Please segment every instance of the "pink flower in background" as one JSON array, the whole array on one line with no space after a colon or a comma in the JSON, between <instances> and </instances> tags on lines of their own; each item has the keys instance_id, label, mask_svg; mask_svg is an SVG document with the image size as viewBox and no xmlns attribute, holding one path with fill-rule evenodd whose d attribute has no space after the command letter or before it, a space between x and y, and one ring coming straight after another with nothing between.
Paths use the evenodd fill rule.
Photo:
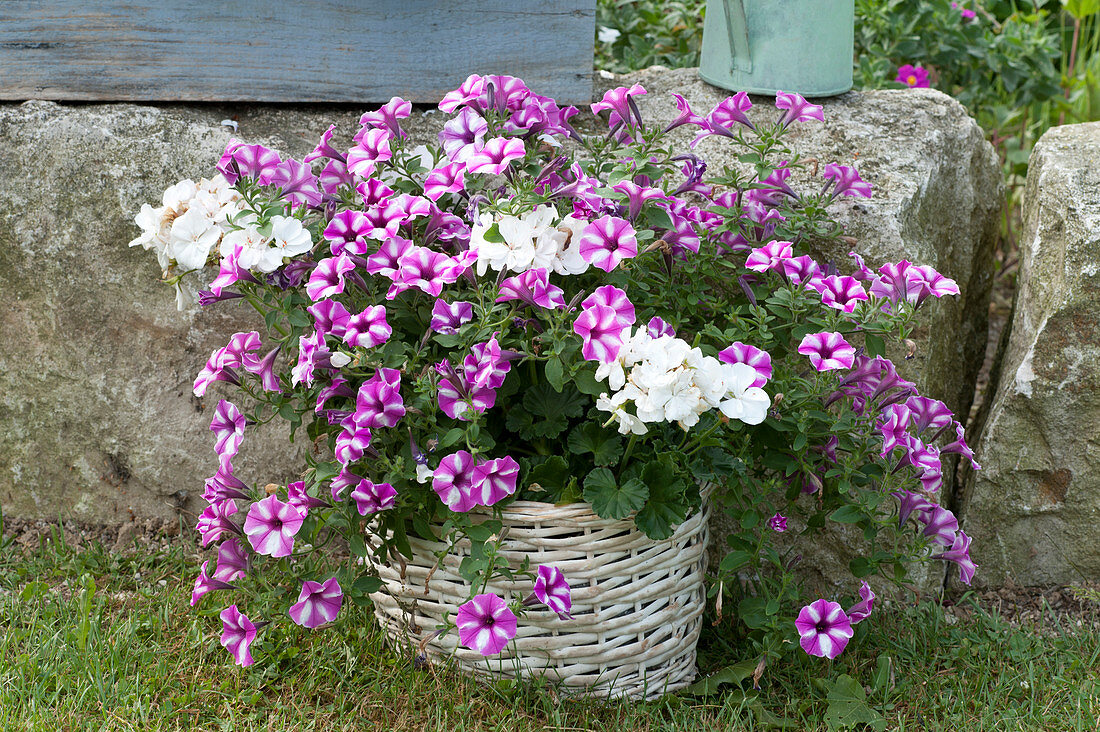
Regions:
<instances>
[{"instance_id":1,"label":"pink flower in background","mask_svg":"<svg viewBox=\"0 0 1100 732\"><path fill-rule=\"evenodd\" d=\"M486 593L477 596L460 606L455 620L460 636L460 643L465 647L486 656L498 654L517 633L517 619L504 600L494 594Z\"/></svg>"},{"instance_id":2,"label":"pink flower in background","mask_svg":"<svg viewBox=\"0 0 1100 732\"><path fill-rule=\"evenodd\" d=\"M854 633L850 620L838 603L828 601L824 599L820 599L802 608L795 622L802 648L810 655L832 659L841 653Z\"/></svg>"},{"instance_id":3,"label":"pink flower in background","mask_svg":"<svg viewBox=\"0 0 1100 732\"><path fill-rule=\"evenodd\" d=\"M582 231L578 250L581 257L590 264L606 272L613 270L623 259L636 257L638 253L638 245L634 230L626 220L611 215L606 215L589 223Z\"/></svg>"},{"instance_id":4,"label":"pink flower in background","mask_svg":"<svg viewBox=\"0 0 1100 732\"><path fill-rule=\"evenodd\" d=\"M787 526L787 519L778 512L768 519L768 526L774 531L778 533L786 532Z\"/></svg>"},{"instance_id":5,"label":"pink flower in background","mask_svg":"<svg viewBox=\"0 0 1100 732\"><path fill-rule=\"evenodd\" d=\"M851 368L855 358L855 350L844 338L839 332L824 332L823 333L809 334L804 337L797 349L798 352L809 357L812 365L819 371Z\"/></svg>"},{"instance_id":6,"label":"pink flower in background","mask_svg":"<svg viewBox=\"0 0 1100 732\"><path fill-rule=\"evenodd\" d=\"M533 590L533 596L564 620L571 619L571 590L561 570L557 567L539 564Z\"/></svg>"},{"instance_id":7,"label":"pink flower in background","mask_svg":"<svg viewBox=\"0 0 1100 732\"><path fill-rule=\"evenodd\" d=\"M750 366L755 370L757 377L752 383L751 387L763 387L772 378L773 372L770 354L756 347L739 342L735 342L717 354L719 361L729 364L741 363Z\"/></svg>"},{"instance_id":8,"label":"pink flower in background","mask_svg":"<svg viewBox=\"0 0 1100 732\"><path fill-rule=\"evenodd\" d=\"M474 174L481 174L502 175L512 160L523 158L527 154L522 139L497 137L487 141L482 148L469 156L466 161L467 172Z\"/></svg>"},{"instance_id":9,"label":"pink flower in background","mask_svg":"<svg viewBox=\"0 0 1100 732\"><path fill-rule=\"evenodd\" d=\"M583 338L582 354L585 359L608 364L616 358L623 343L622 333L627 327L619 320L615 309L602 305L597 305L583 311L574 322L573 330Z\"/></svg>"},{"instance_id":10,"label":"pink flower in background","mask_svg":"<svg viewBox=\"0 0 1100 732\"><path fill-rule=\"evenodd\" d=\"M231 139L217 165L217 169L230 184L235 184L239 177L254 178L259 185L270 185L276 168L282 160L276 152L259 144L246 145L235 139Z\"/></svg>"},{"instance_id":11,"label":"pink flower in background","mask_svg":"<svg viewBox=\"0 0 1100 732\"><path fill-rule=\"evenodd\" d=\"M231 654L238 665L245 666L253 665L254 661L250 652L250 646L257 634L257 628L234 604L222 611L219 616L223 623L223 631L220 642Z\"/></svg>"},{"instance_id":12,"label":"pink flower in background","mask_svg":"<svg viewBox=\"0 0 1100 732\"><path fill-rule=\"evenodd\" d=\"M977 566L970 558L969 549L972 539L960 530L955 536L950 548L946 551L931 557L935 559L940 559L955 562L959 569L959 578L962 583L970 585Z\"/></svg>"},{"instance_id":13,"label":"pink flower in background","mask_svg":"<svg viewBox=\"0 0 1100 732\"><path fill-rule=\"evenodd\" d=\"M647 324L647 333L653 338L657 338L665 336L675 337L676 333L674 328L660 317L654 316Z\"/></svg>"},{"instance_id":14,"label":"pink flower in background","mask_svg":"<svg viewBox=\"0 0 1100 732\"><path fill-rule=\"evenodd\" d=\"M926 88L930 87L929 76L928 71L922 67L909 64L905 64L898 68L895 81L912 88Z\"/></svg>"},{"instance_id":15,"label":"pink flower in background","mask_svg":"<svg viewBox=\"0 0 1100 732\"><path fill-rule=\"evenodd\" d=\"M253 504L248 511L243 528L253 548L257 553L277 558L288 556L293 552L294 537L300 529L305 517L299 509L281 501L273 494Z\"/></svg>"},{"instance_id":16,"label":"pink flower in background","mask_svg":"<svg viewBox=\"0 0 1100 732\"><path fill-rule=\"evenodd\" d=\"M791 123L811 120L824 121L823 110L822 106L810 103L799 94L777 91L775 105L777 109L784 111L779 123L784 127L788 127Z\"/></svg>"},{"instance_id":17,"label":"pink flower in background","mask_svg":"<svg viewBox=\"0 0 1100 732\"><path fill-rule=\"evenodd\" d=\"M323 583L308 580L304 581L298 600L295 604L290 607L288 614L292 621L300 626L312 629L334 621L342 606L343 592L334 576Z\"/></svg>"},{"instance_id":18,"label":"pink flower in background","mask_svg":"<svg viewBox=\"0 0 1100 732\"><path fill-rule=\"evenodd\" d=\"M693 112L689 104L683 96L676 93L671 93L674 98L678 114L676 118L669 123L663 131L666 133L671 130L686 124L691 124L702 128L706 128L706 120L701 116Z\"/></svg>"},{"instance_id":19,"label":"pink flower in background","mask_svg":"<svg viewBox=\"0 0 1100 732\"><path fill-rule=\"evenodd\" d=\"M959 10L960 14L964 21L969 21L976 18L976 13L972 10L961 6L957 3L952 1L951 8L954 9Z\"/></svg>"},{"instance_id":20,"label":"pink flower in background","mask_svg":"<svg viewBox=\"0 0 1100 732\"><path fill-rule=\"evenodd\" d=\"M868 583L863 581L859 593L860 600L846 611L852 625L857 624L870 615L876 598Z\"/></svg>"},{"instance_id":21,"label":"pink flower in background","mask_svg":"<svg viewBox=\"0 0 1100 732\"><path fill-rule=\"evenodd\" d=\"M393 508L396 502L397 490L389 483L375 483L364 478L350 494L350 498L355 502L359 514L364 516Z\"/></svg>"}]
</instances>

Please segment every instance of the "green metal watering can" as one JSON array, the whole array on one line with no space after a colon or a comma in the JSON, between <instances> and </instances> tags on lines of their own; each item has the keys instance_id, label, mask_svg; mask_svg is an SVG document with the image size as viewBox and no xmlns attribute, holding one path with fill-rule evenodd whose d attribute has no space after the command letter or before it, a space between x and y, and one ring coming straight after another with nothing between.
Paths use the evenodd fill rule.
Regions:
<instances>
[{"instance_id":1,"label":"green metal watering can","mask_svg":"<svg viewBox=\"0 0 1100 732\"><path fill-rule=\"evenodd\" d=\"M851 90L853 79L854 0L708 0L705 18L699 74L705 82L730 90L772 95L779 91L794 92L807 96L829 96Z\"/></svg>"}]
</instances>

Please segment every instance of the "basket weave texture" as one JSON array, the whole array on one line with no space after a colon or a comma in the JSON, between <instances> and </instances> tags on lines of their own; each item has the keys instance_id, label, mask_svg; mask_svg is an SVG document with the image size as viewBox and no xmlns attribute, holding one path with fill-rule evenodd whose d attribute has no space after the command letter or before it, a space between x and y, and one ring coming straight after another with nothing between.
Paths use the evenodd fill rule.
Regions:
<instances>
[{"instance_id":1,"label":"basket weave texture","mask_svg":"<svg viewBox=\"0 0 1100 732\"><path fill-rule=\"evenodd\" d=\"M453 658L457 666L483 676L514 677L542 676L560 683L560 689L568 695L651 699L689 685L696 674L696 649L705 601L704 578L709 511L707 504L679 526L671 538L658 542L637 531L632 521L600 519L586 503L562 505L517 500L502 511L504 538L500 553L515 570L528 557L532 572L539 563L560 567L571 587L572 620L563 620L540 604L528 610L520 620L517 635L497 656L486 657L458 645L457 631L428 640L448 611L452 619L469 595L469 585L458 573L459 564L470 551L465 539L440 562L436 559L447 544L410 537L413 556L400 563L376 566L385 586L372 596L377 617L391 640L406 648L422 646L429 659L443 661ZM529 579L510 581L496 579L486 589L505 598L527 598L534 585Z\"/></svg>"}]
</instances>

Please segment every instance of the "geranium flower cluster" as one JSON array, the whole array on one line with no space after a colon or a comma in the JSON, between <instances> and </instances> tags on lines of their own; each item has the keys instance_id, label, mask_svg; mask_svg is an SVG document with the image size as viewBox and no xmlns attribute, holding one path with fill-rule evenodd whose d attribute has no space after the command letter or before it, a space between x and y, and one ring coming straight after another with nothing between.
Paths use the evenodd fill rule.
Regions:
<instances>
[{"instance_id":1,"label":"geranium flower cluster","mask_svg":"<svg viewBox=\"0 0 1100 732\"><path fill-rule=\"evenodd\" d=\"M238 332L212 354L193 384L196 397L228 389L244 392L245 401L218 400L211 423L218 468L206 482L198 528L202 546L217 552L212 575L203 562L191 602L230 591L241 599L221 611L223 644L240 664L252 663L251 647L267 624L312 629L338 622L345 595L358 603L380 586L362 559L387 560L409 550L408 535L478 544L481 558L502 540L498 512L514 500L587 501L611 518L633 517L639 530L661 539L700 504L702 482L733 492L744 536L730 537L735 556L760 567L789 518L827 509L874 530L904 531L914 554L956 563L969 582L968 538L936 499L945 453L972 456L951 413L901 378L881 350L886 334L907 334L927 298L958 294L955 284L929 267L896 261L870 270L859 257L848 275L800 250L804 230L828 231L821 211L839 197L873 195L855 168L829 163L809 194L795 190L804 169L782 139L791 126L823 120L823 109L794 94L777 95L775 123L751 120L748 95L734 94L704 114L673 94L677 115L667 126L645 124L637 99L647 92L639 85L609 90L590 112L606 120L606 131L582 136L571 123L578 110L537 94L514 77L473 75L441 101L442 130L421 140L409 130L412 105L398 97L361 117L359 129L341 145L332 126L301 162L258 144L230 141L211 180L173 186L158 209L142 208L138 244L155 251L170 283L194 276L207 284L199 303L246 303L262 314L267 332ZM460 644L486 655L498 653L514 638L526 608L544 605L566 622L574 610L568 577L555 565L501 569L495 562L472 559L461 564L471 595L441 632L457 632ZM310 447L301 479L282 486L235 475L234 463L248 448L250 426L279 417L306 434ZM871 610L874 595L866 581L849 610L823 598L801 609L794 624L807 653L833 657ZM762 169L711 171L696 150L708 138L756 152ZM344 535L353 557L334 570L322 550L334 533ZM785 610L793 620L798 602L784 595ZM298 597L272 612L273 597ZM873 558L883 566L906 557Z\"/></svg>"}]
</instances>

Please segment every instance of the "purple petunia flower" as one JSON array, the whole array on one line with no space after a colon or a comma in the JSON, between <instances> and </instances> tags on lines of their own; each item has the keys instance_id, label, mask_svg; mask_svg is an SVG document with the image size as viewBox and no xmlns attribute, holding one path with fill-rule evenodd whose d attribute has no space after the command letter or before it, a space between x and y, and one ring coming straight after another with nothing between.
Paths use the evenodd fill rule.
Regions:
<instances>
[{"instance_id":1,"label":"purple petunia flower","mask_svg":"<svg viewBox=\"0 0 1100 732\"><path fill-rule=\"evenodd\" d=\"M367 252L367 239L372 229L365 212L347 209L338 212L331 220L322 234L329 243L331 252L334 256L346 252L350 254L363 255Z\"/></svg>"},{"instance_id":2,"label":"purple petunia flower","mask_svg":"<svg viewBox=\"0 0 1100 732\"><path fill-rule=\"evenodd\" d=\"M318 180L308 165L293 159L288 158L277 165L271 176L271 184L280 189L282 198L289 200L292 204L315 207L321 205L322 195L318 185Z\"/></svg>"},{"instance_id":3,"label":"purple petunia flower","mask_svg":"<svg viewBox=\"0 0 1100 732\"><path fill-rule=\"evenodd\" d=\"M883 457L889 455L897 446L905 446L909 437L908 428L911 418L910 410L907 406L899 404L887 406L882 412L884 419L878 423L878 429L883 437L883 447L879 455Z\"/></svg>"},{"instance_id":4,"label":"purple petunia flower","mask_svg":"<svg viewBox=\"0 0 1100 732\"><path fill-rule=\"evenodd\" d=\"M478 595L459 607L455 621L459 631L460 643L465 647L487 656L499 653L517 633L517 619L504 600L494 594L486 593Z\"/></svg>"},{"instance_id":5,"label":"purple petunia flower","mask_svg":"<svg viewBox=\"0 0 1100 732\"><path fill-rule=\"evenodd\" d=\"M748 269L759 272L781 269L783 261L793 257L792 242L775 240L768 243L761 247L752 250L748 256L745 265Z\"/></svg>"},{"instance_id":6,"label":"purple petunia flower","mask_svg":"<svg viewBox=\"0 0 1100 732\"><path fill-rule=\"evenodd\" d=\"M895 81L906 85L911 88L926 88L930 87L929 76L928 71L922 67L909 64L905 64L898 68Z\"/></svg>"},{"instance_id":7,"label":"purple petunia flower","mask_svg":"<svg viewBox=\"0 0 1100 732\"><path fill-rule=\"evenodd\" d=\"M280 351L281 346L277 346L260 358L251 353L244 354L242 358L242 366L246 372L260 377L261 386L265 391L282 393L279 378L274 367L275 359Z\"/></svg>"},{"instance_id":8,"label":"purple petunia flower","mask_svg":"<svg viewBox=\"0 0 1100 732\"><path fill-rule=\"evenodd\" d=\"M249 564L248 555L239 539L232 537L219 546L216 566L213 577L221 581L228 583L246 576Z\"/></svg>"},{"instance_id":9,"label":"purple petunia flower","mask_svg":"<svg viewBox=\"0 0 1100 732\"><path fill-rule=\"evenodd\" d=\"M929 538L934 542L946 547L951 547L955 542L957 533L959 529L957 518L951 511L933 503L931 508L916 513L918 520L924 524L923 535Z\"/></svg>"},{"instance_id":10,"label":"purple petunia flower","mask_svg":"<svg viewBox=\"0 0 1100 732\"><path fill-rule=\"evenodd\" d=\"M292 369L292 385L301 383L311 387L315 377L314 371L318 367L327 368L331 366L330 358L332 354L325 343L324 334L314 330L311 334L299 336L299 355L297 363Z\"/></svg>"},{"instance_id":11,"label":"purple petunia flower","mask_svg":"<svg viewBox=\"0 0 1100 732\"><path fill-rule=\"evenodd\" d=\"M943 402L926 397L912 396L906 401L906 405L912 413L912 430L914 434L919 436L927 429L932 429L932 436L927 442L933 442L949 429L954 422L953 413Z\"/></svg>"},{"instance_id":12,"label":"purple petunia flower","mask_svg":"<svg viewBox=\"0 0 1100 732\"><path fill-rule=\"evenodd\" d=\"M483 147L470 155L466 161L467 172L473 174L482 174L501 175L507 170L512 160L523 158L527 154L523 141L517 138L510 138L496 137L488 140Z\"/></svg>"},{"instance_id":13,"label":"purple petunia flower","mask_svg":"<svg viewBox=\"0 0 1100 732\"><path fill-rule=\"evenodd\" d=\"M205 481L203 498L212 504L231 499L248 499L248 488L244 483L234 476L231 463L227 462L219 465L215 475Z\"/></svg>"},{"instance_id":14,"label":"purple petunia flower","mask_svg":"<svg viewBox=\"0 0 1100 732\"><path fill-rule=\"evenodd\" d=\"M650 337L655 339L664 336L675 337L676 333L674 328L660 317L655 316L647 322L647 332Z\"/></svg>"},{"instance_id":15,"label":"purple petunia flower","mask_svg":"<svg viewBox=\"0 0 1100 732\"><path fill-rule=\"evenodd\" d=\"M929 512L936 506L923 495L908 491L899 491L890 493L899 500L899 510L898 517L899 528L903 526L910 515L915 514L919 516L925 512Z\"/></svg>"},{"instance_id":16,"label":"purple petunia flower","mask_svg":"<svg viewBox=\"0 0 1100 732\"><path fill-rule=\"evenodd\" d=\"M235 589L235 586L211 576L207 575L207 568L210 561L204 561L201 567L199 575L195 582L190 604L193 608L205 595L213 591L224 589Z\"/></svg>"},{"instance_id":17,"label":"purple petunia flower","mask_svg":"<svg viewBox=\"0 0 1100 732\"><path fill-rule=\"evenodd\" d=\"M646 202L653 200L661 200L670 201L671 197L658 188L642 186L628 180L624 180L611 187L616 191L625 194L627 198L628 219L632 221L636 220Z\"/></svg>"},{"instance_id":18,"label":"purple petunia flower","mask_svg":"<svg viewBox=\"0 0 1100 732\"><path fill-rule=\"evenodd\" d=\"M361 459L368 449L372 438L371 430L367 427L357 424L354 415L350 415L340 423L342 429L337 435L334 446L334 456L339 464L345 467Z\"/></svg>"},{"instance_id":19,"label":"purple petunia flower","mask_svg":"<svg viewBox=\"0 0 1100 732\"><path fill-rule=\"evenodd\" d=\"M314 150L303 158L303 162L307 164L311 163L317 160L327 158L343 162L347 158L332 146L331 140L336 127L333 123L322 135L317 145Z\"/></svg>"},{"instance_id":20,"label":"purple petunia flower","mask_svg":"<svg viewBox=\"0 0 1100 732\"><path fill-rule=\"evenodd\" d=\"M839 332L823 332L814 334L809 334L804 337L797 349L799 353L808 356L813 366L819 371L851 368L855 358L855 349L844 338Z\"/></svg>"},{"instance_id":21,"label":"purple petunia flower","mask_svg":"<svg viewBox=\"0 0 1100 732\"><path fill-rule=\"evenodd\" d=\"M220 260L219 274L209 285L211 293L215 296L221 296L223 288L228 287L240 281L258 283L257 279L245 268L238 263L244 248L243 244L237 243L230 252Z\"/></svg>"},{"instance_id":22,"label":"purple petunia flower","mask_svg":"<svg viewBox=\"0 0 1100 732\"><path fill-rule=\"evenodd\" d=\"M470 157L483 147L485 134L488 130L488 125L484 118L471 109L467 107L445 124L438 136L441 144L450 160L457 163L467 163Z\"/></svg>"},{"instance_id":23,"label":"purple petunia flower","mask_svg":"<svg viewBox=\"0 0 1100 732\"><path fill-rule=\"evenodd\" d=\"M539 564L533 590L533 596L564 620L571 620L571 592L570 587L561 570L557 567Z\"/></svg>"},{"instance_id":24,"label":"purple petunia flower","mask_svg":"<svg viewBox=\"0 0 1100 732\"><path fill-rule=\"evenodd\" d=\"M876 596L867 582L863 581L860 588L859 593L860 600L850 608L846 612L852 625L856 625L871 614Z\"/></svg>"},{"instance_id":25,"label":"purple petunia flower","mask_svg":"<svg viewBox=\"0 0 1100 732\"><path fill-rule=\"evenodd\" d=\"M392 334L392 328L386 320L386 308L382 305L369 306L360 313L349 317L343 339L349 345L355 347L373 348L386 342Z\"/></svg>"},{"instance_id":26,"label":"purple petunia flower","mask_svg":"<svg viewBox=\"0 0 1100 732\"><path fill-rule=\"evenodd\" d=\"M624 326L633 325L636 321L635 307L631 302L626 292L619 288L611 285L605 285L598 288L590 295L582 301L581 306L584 311L598 305L610 308L615 311L616 320Z\"/></svg>"},{"instance_id":27,"label":"purple petunia flower","mask_svg":"<svg viewBox=\"0 0 1100 732\"><path fill-rule=\"evenodd\" d=\"M449 113L454 112L458 107L476 100L484 93L486 84L485 78L476 74L470 74L458 89L449 92L443 97L438 106L441 111Z\"/></svg>"},{"instance_id":28,"label":"purple petunia flower","mask_svg":"<svg viewBox=\"0 0 1100 732\"><path fill-rule=\"evenodd\" d=\"M220 642L231 654L238 665L247 666L254 664L249 648L257 634L257 628L234 604L222 611L219 616L223 623L223 631Z\"/></svg>"},{"instance_id":29,"label":"purple petunia flower","mask_svg":"<svg viewBox=\"0 0 1100 732\"><path fill-rule=\"evenodd\" d=\"M405 415L405 407L400 393L401 373L398 369L380 368L372 378L361 385L357 394L354 419L357 426L373 429L380 427L391 428Z\"/></svg>"},{"instance_id":30,"label":"purple petunia flower","mask_svg":"<svg viewBox=\"0 0 1100 732\"><path fill-rule=\"evenodd\" d=\"M833 187L829 194L831 199L835 198L840 195L870 197L872 196L872 186L861 179L858 172L854 167L842 166L830 163L825 165L822 178L827 182L823 191Z\"/></svg>"},{"instance_id":31,"label":"purple petunia flower","mask_svg":"<svg viewBox=\"0 0 1100 732\"><path fill-rule=\"evenodd\" d=\"M503 499L515 493L519 470L519 465L513 458L506 456L477 464L473 469L471 495L478 505L491 506Z\"/></svg>"},{"instance_id":32,"label":"purple petunia flower","mask_svg":"<svg viewBox=\"0 0 1100 732\"><path fill-rule=\"evenodd\" d=\"M257 331L235 333L226 346L214 351L196 378L193 389L195 395L200 397L204 395L210 383L217 381L225 381L236 385L240 383L239 377L233 369L242 366L244 357L251 352L258 350L262 344Z\"/></svg>"},{"instance_id":33,"label":"purple petunia flower","mask_svg":"<svg viewBox=\"0 0 1100 732\"><path fill-rule=\"evenodd\" d=\"M841 653L854 633L849 619L839 604L822 598L802 608L795 622L802 648L810 655L832 659Z\"/></svg>"},{"instance_id":34,"label":"purple petunia flower","mask_svg":"<svg viewBox=\"0 0 1100 732\"><path fill-rule=\"evenodd\" d=\"M345 286L345 275L354 270L355 265L347 253L343 253L322 260L311 273L309 281L306 286L307 295L315 302L344 292Z\"/></svg>"},{"instance_id":35,"label":"purple petunia flower","mask_svg":"<svg viewBox=\"0 0 1100 732\"><path fill-rule=\"evenodd\" d=\"M718 135L734 138L733 125L740 124L753 131L755 127L746 114L753 106L746 92L739 92L718 103L705 118L705 125L703 131L698 134L691 144L692 149L704 138L710 135Z\"/></svg>"},{"instance_id":36,"label":"purple petunia flower","mask_svg":"<svg viewBox=\"0 0 1100 732\"><path fill-rule=\"evenodd\" d=\"M411 240L394 236L388 236L377 251L366 258L366 264L365 268L368 273L388 278L392 280L399 268L399 263L403 255L415 246Z\"/></svg>"},{"instance_id":37,"label":"purple petunia flower","mask_svg":"<svg viewBox=\"0 0 1100 732\"><path fill-rule=\"evenodd\" d=\"M205 548L231 534L242 534L241 528L228 518L238 511L235 500L229 499L208 505L201 513L195 528L200 534L202 547Z\"/></svg>"},{"instance_id":38,"label":"purple petunia flower","mask_svg":"<svg viewBox=\"0 0 1100 732\"><path fill-rule=\"evenodd\" d=\"M638 117L636 104L632 97L643 95L647 93L641 85L636 83L629 87L620 87L608 90L599 102L590 104L591 111L596 116L602 111L609 111L609 125L612 129L621 124L629 127L631 118L636 118L636 122L640 127L642 123Z\"/></svg>"},{"instance_id":39,"label":"purple petunia flower","mask_svg":"<svg viewBox=\"0 0 1100 732\"><path fill-rule=\"evenodd\" d=\"M778 533L786 532L787 526L787 518L778 512L768 519L768 526L774 531Z\"/></svg>"},{"instance_id":40,"label":"purple petunia flower","mask_svg":"<svg viewBox=\"0 0 1100 732\"><path fill-rule=\"evenodd\" d=\"M246 145L235 139L231 139L216 167L231 185L236 183L239 177L254 178L259 185L267 185L271 184L274 173L281 160L276 152L260 144Z\"/></svg>"},{"instance_id":41,"label":"purple petunia flower","mask_svg":"<svg viewBox=\"0 0 1100 732\"><path fill-rule=\"evenodd\" d=\"M278 558L290 555L293 551L294 537L300 529L305 517L299 509L281 501L273 494L251 505L245 520L243 529L256 553Z\"/></svg>"},{"instance_id":42,"label":"purple petunia flower","mask_svg":"<svg viewBox=\"0 0 1100 732\"><path fill-rule=\"evenodd\" d=\"M355 502L359 514L364 516L395 507L397 492L390 483L375 483L363 478L350 494L350 498Z\"/></svg>"},{"instance_id":43,"label":"purple petunia flower","mask_svg":"<svg viewBox=\"0 0 1100 732\"><path fill-rule=\"evenodd\" d=\"M424 194L434 202L447 193L458 193L464 190L465 184L464 178L466 165L460 161L430 170L424 182Z\"/></svg>"},{"instance_id":44,"label":"purple petunia flower","mask_svg":"<svg viewBox=\"0 0 1100 732\"><path fill-rule=\"evenodd\" d=\"M343 338L346 331L350 314L341 302L330 299L325 299L308 307L307 311L313 316L316 331L325 335L331 335L337 338Z\"/></svg>"},{"instance_id":45,"label":"purple petunia flower","mask_svg":"<svg viewBox=\"0 0 1100 732\"><path fill-rule=\"evenodd\" d=\"M433 303L432 315L429 327L432 331L442 334L454 334L458 332L458 328L463 324L473 320L473 304L469 302L457 301L449 304L440 298Z\"/></svg>"},{"instance_id":46,"label":"purple petunia flower","mask_svg":"<svg viewBox=\"0 0 1100 732\"><path fill-rule=\"evenodd\" d=\"M970 585L977 566L970 558L969 553L971 538L960 530L955 536L950 548L946 551L931 557L935 559L941 559L954 562L959 567L959 580L965 584Z\"/></svg>"},{"instance_id":47,"label":"purple petunia flower","mask_svg":"<svg viewBox=\"0 0 1100 732\"><path fill-rule=\"evenodd\" d=\"M808 254L782 260L782 270L785 276L795 285L807 286L815 279L819 278L822 274L820 266Z\"/></svg>"},{"instance_id":48,"label":"purple petunia flower","mask_svg":"<svg viewBox=\"0 0 1100 732\"><path fill-rule=\"evenodd\" d=\"M215 449L219 458L219 463L223 466L230 462L237 453L243 439L246 420L234 404L222 398L216 407L210 428L215 434L216 438Z\"/></svg>"},{"instance_id":49,"label":"purple petunia flower","mask_svg":"<svg viewBox=\"0 0 1100 732\"><path fill-rule=\"evenodd\" d=\"M295 624L312 629L334 621L342 606L343 594L335 576L322 583L308 580L304 582L297 602L289 608L288 615Z\"/></svg>"},{"instance_id":50,"label":"purple petunia flower","mask_svg":"<svg viewBox=\"0 0 1100 732\"><path fill-rule=\"evenodd\" d=\"M355 179L347 170L346 164L343 160L328 160L328 162L318 177L321 187L325 194L331 196L336 196L341 186L354 185Z\"/></svg>"},{"instance_id":51,"label":"purple petunia flower","mask_svg":"<svg viewBox=\"0 0 1100 732\"><path fill-rule=\"evenodd\" d=\"M439 297L444 285L455 283L476 259L477 255L476 250L470 249L452 257L422 246L412 245L399 257L397 270L392 276L393 284L386 295L386 299L393 299L401 292L411 288L415 288L433 297Z\"/></svg>"},{"instance_id":52,"label":"purple petunia flower","mask_svg":"<svg viewBox=\"0 0 1100 732\"><path fill-rule=\"evenodd\" d=\"M772 378L773 370L770 354L763 350L737 341L717 354L719 361L729 364L743 363L751 367L756 371L757 377L750 386L755 387L763 387Z\"/></svg>"},{"instance_id":53,"label":"purple petunia flower","mask_svg":"<svg viewBox=\"0 0 1100 732\"><path fill-rule=\"evenodd\" d=\"M693 112L689 104L681 94L673 93L678 114L664 129L664 134L685 124L691 124L702 128L706 128L706 120L701 116Z\"/></svg>"},{"instance_id":54,"label":"purple petunia flower","mask_svg":"<svg viewBox=\"0 0 1100 732\"><path fill-rule=\"evenodd\" d=\"M612 271L623 259L638 256L638 245L634 230L628 221L614 216L606 215L586 225L579 240L578 251L583 260L606 272Z\"/></svg>"},{"instance_id":55,"label":"purple petunia flower","mask_svg":"<svg viewBox=\"0 0 1100 732\"><path fill-rule=\"evenodd\" d=\"M547 309L558 309L566 306L561 288L549 283L548 271L544 268L534 268L525 271L518 275L506 279L501 282L495 302L503 302L511 300L520 300L534 307L539 307Z\"/></svg>"},{"instance_id":56,"label":"purple petunia flower","mask_svg":"<svg viewBox=\"0 0 1100 732\"><path fill-rule=\"evenodd\" d=\"M859 281L850 276L831 275L827 277L813 279L807 284L821 295L823 305L848 313L852 313L860 301L865 301L869 299L867 293Z\"/></svg>"},{"instance_id":57,"label":"purple petunia flower","mask_svg":"<svg viewBox=\"0 0 1100 732\"><path fill-rule=\"evenodd\" d=\"M587 360L609 363L616 358L623 343L623 331L628 328L619 319L615 310L603 305L596 305L582 311L574 323L573 330L582 337L582 356Z\"/></svg>"},{"instance_id":58,"label":"purple petunia flower","mask_svg":"<svg viewBox=\"0 0 1100 732\"><path fill-rule=\"evenodd\" d=\"M940 448L940 453L955 453L960 454L967 458L974 470L982 470L981 465L976 462L973 451L967 444L965 440L965 431L963 426L959 423L955 421L956 436L956 440Z\"/></svg>"},{"instance_id":59,"label":"purple petunia flower","mask_svg":"<svg viewBox=\"0 0 1100 732\"><path fill-rule=\"evenodd\" d=\"M461 450L443 458L433 474L432 487L445 505L451 510L457 512L466 512L478 505L473 493L474 483L474 457L467 451Z\"/></svg>"},{"instance_id":60,"label":"purple petunia flower","mask_svg":"<svg viewBox=\"0 0 1100 732\"><path fill-rule=\"evenodd\" d=\"M824 121L823 106L811 104L799 94L777 91L775 105L777 109L785 111L779 122L785 128L795 122L814 120Z\"/></svg>"},{"instance_id":61,"label":"purple petunia flower","mask_svg":"<svg viewBox=\"0 0 1100 732\"><path fill-rule=\"evenodd\" d=\"M306 516L311 508L328 507L330 504L323 500L310 496L306 490L304 481L295 481L288 484L287 489L287 503L296 508Z\"/></svg>"},{"instance_id":62,"label":"purple petunia flower","mask_svg":"<svg viewBox=\"0 0 1100 732\"><path fill-rule=\"evenodd\" d=\"M364 132L355 146L350 149L347 158L347 170L354 175L365 178L372 176L378 163L388 161L393 157L389 142L394 136L389 130L382 128L374 128Z\"/></svg>"},{"instance_id":63,"label":"purple petunia flower","mask_svg":"<svg viewBox=\"0 0 1100 732\"><path fill-rule=\"evenodd\" d=\"M395 96L376 111L363 113L358 123L364 128L371 129L383 129L387 131L394 137L406 137L405 132L400 128L399 120L410 117L412 107L412 103L400 97ZM361 131L359 136L365 135L365 131Z\"/></svg>"}]
</instances>

